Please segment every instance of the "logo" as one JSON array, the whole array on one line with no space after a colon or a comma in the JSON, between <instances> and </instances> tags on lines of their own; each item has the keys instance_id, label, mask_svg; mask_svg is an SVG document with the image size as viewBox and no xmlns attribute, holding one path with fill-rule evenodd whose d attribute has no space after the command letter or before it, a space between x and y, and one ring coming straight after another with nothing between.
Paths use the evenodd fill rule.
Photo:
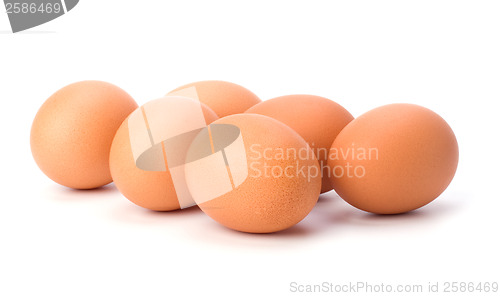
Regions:
<instances>
[{"instance_id":1,"label":"logo","mask_svg":"<svg viewBox=\"0 0 500 296\"><path fill-rule=\"evenodd\" d=\"M207 125L196 87L190 87L170 93L162 98L150 101L130 114L127 121L133 159L138 168L147 171L168 171L172 179L176 195L181 208L185 208L211 200L223 195L235 189L248 178L248 170L246 152L241 131L237 126L226 124L213 124Z\"/></svg>"},{"instance_id":2,"label":"logo","mask_svg":"<svg viewBox=\"0 0 500 296\"><path fill-rule=\"evenodd\" d=\"M78 4L79 0L4 0L6 10L13 33L29 29L51 21L61 16L71 10Z\"/></svg>"}]
</instances>

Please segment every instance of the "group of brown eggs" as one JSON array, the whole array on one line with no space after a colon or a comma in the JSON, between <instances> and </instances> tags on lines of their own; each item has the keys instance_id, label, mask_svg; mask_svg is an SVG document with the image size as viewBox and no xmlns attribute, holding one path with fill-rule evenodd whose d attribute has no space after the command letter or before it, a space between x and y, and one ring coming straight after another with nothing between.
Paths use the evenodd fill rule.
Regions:
<instances>
[{"instance_id":1,"label":"group of brown eggs","mask_svg":"<svg viewBox=\"0 0 500 296\"><path fill-rule=\"evenodd\" d=\"M173 116L180 126L189 120L189 112L175 110L177 106L193 104L193 98L183 94L183 90L194 89L206 126L229 125L239 128L246 157L245 178L235 186L235 180L231 179L232 188L213 198L196 203L206 214L226 227L245 232L266 233L284 230L296 224L309 214L321 194L334 189L341 198L358 209L377 214L398 214L414 210L427 204L439 196L453 179L458 163L458 145L453 131L441 117L429 109L411 104L392 104L377 108L355 118L344 108L330 99L312 95L288 95L262 101L253 93L242 86L222 81L201 81L182 86L168 93L162 100L168 100L172 107L160 116ZM42 171L55 182L74 189L93 189L114 182L119 191L128 199L137 205L155 211L173 211L182 208L173 175L167 163L162 170L145 170L138 167L132 145L134 136L127 120L135 112L144 112L126 91L109 83L97 81L82 81L67 86L54 93L40 108L33 122L31 133L31 146L33 157ZM192 193L196 195L215 190L201 180L211 173L210 168L205 172L192 172L192 168L183 173L187 183L198 187ZM228 165L226 152L224 159L229 174L243 166ZM217 143L211 142L212 152L217 152Z\"/></svg>"}]
</instances>

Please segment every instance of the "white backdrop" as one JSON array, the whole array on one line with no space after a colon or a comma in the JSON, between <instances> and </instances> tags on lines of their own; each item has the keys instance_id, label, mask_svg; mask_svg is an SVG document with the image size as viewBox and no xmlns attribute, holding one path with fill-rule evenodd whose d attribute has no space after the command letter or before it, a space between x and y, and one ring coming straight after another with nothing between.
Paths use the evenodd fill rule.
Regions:
<instances>
[{"instance_id":1,"label":"white backdrop","mask_svg":"<svg viewBox=\"0 0 500 296\"><path fill-rule=\"evenodd\" d=\"M237 1L114 1L82 0L72 11L56 20L22 33L11 34L6 14L0 14L0 77L2 178L0 200L0 295L195 295L294 295L290 284L346 284L366 281L371 284L410 285L435 283L500 281L498 228L500 224L498 184L500 118L497 107L500 96L500 1ZM47 97L66 84L85 79L105 80L122 87L134 97L140 105L188 82L211 79L227 80L245 86L264 99L286 94L305 93L330 97L357 116L377 106L398 102L421 104L441 114L454 130L460 146L460 161L456 177L444 194L431 204L410 214L384 217L367 214L349 206L333 193L324 195L308 217L290 230L270 235L253 235L236 232L222 227L195 208L171 213L156 213L139 208L128 201L111 185L92 191L69 190L54 183L41 173L32 158L29 145L30 127L36 112Z\"/></svg>"}]
</instances>

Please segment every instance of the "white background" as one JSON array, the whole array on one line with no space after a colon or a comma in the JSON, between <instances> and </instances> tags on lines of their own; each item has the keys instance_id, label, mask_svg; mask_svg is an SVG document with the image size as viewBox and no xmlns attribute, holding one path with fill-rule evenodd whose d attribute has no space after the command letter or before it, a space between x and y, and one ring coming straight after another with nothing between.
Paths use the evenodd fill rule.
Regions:
<instances>
[{"instance_id":1,"label":"white background","mask_svg":"<svg viewBox=\"0 0 500 296\"><path fill-rule=\"evenodd\" d=\"M424 284L439 281L499 281L499 173L500 25L500 1L154 1L82 0L72 11L56 20L23 33L11 34L6 14L0 14L0 85L2 152L0 208L0 295L258 295L290 295L290 281L302 284L320 284L324 281L340 284L362 281L378 284ZM277 234L252 236L223 228L196 208L168 213L156 213L139 208L128 201L111 185L92 191L75 191L57 185L41 173L32 158L29 145L30 126L38 108L53 92L69 83L87 79L105 80L122 87L142 104L188 82L210 79L228 80L245 86L264 99L286 94L305 93L325 96L335 100L357 116L375 107L389 103L404 102L420 104L441 114L455 131L460 147L460 164L455 179L442 196L428 206L406 215L376 216L352 208L332 193L324 195L309 216L295 227Z\"/></svg>"}]
</instances>

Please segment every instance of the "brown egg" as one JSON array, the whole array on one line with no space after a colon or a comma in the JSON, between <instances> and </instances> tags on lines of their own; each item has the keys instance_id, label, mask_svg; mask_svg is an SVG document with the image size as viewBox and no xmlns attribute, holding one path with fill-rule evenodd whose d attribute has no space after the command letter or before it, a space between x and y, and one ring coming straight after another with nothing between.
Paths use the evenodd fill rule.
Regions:
<instances>
[{"instance_id":1,"label":"brown egg","mask_svg":"<svg viewBox=\"0 0 500 296\"><path fill-rule=\"evenodd\" d=\"M198 164L186 168L186 180L195 200L204 212L222 225L235 230L253 233L269 233L286 229L298 223L312 210L318 199L321 188L321 174L319 164L310 148L302 137L286 125L272 118L256 114L237 114L217 120L209 126L210 131L206 134L200 133L193 142L189 152L203 153L208 150L207 157L203 159L204 169ZM230 181L229 190L223 190L224 178ZM214 193L228 191L220 195L213 194L207 201L207 192ZM239 133L242 146L237 145L238 140L234 140ZM211 135L210 145L203 135ZM243 163L236 157L240 156L243 151ZM224 162L226 162L227 173L224 177ZM212 154L223 152L219 158ZM236 130L235 137L231 134ZM219 166L223 170L216 170Z\"/></svg>"},{"instance_id":2,"label":"brown egg","mask_svg":"<svg viewBox=\"0 0 500 296\"><path fill-rule=\"evenodd\" d=\"M222 81L199 81L182 86L170 92L169 94L178 92L193 87L196 89L197 95L199 100L210 108L221 118L226 116L245 112L249 108L262 101L257 96L247 89L239 85L233 83Z\"/></svg>"},{"instance_id":3,"label":"brown egg","mask_svg":"<svg viewBox=\"0 0 500 296\"><path fill-rule=\"evenodd\" d=\"M65 186L77 189L88 189L100 187L112 181L109 168L109 150L115 133L122 122L132 111L138 107L132 97L123 90L109 83L97 81L83 81L66 86L55 93L41 106L33 122L31 132L31 148L34 159L42 171L55 182Z\"/></svg>"},{"instance_id":4,"label":"brown egg","mask_svg":"<svg viewBox=\"0 0 500 296\"><path fill-rule=\"evenodd\" d=\"M265 115L276 119L284 123L293 129L305 139L313 150L320 163L320 165L324 173L328 172L327 162L329 150L335 138L346 125L355 118L344 108L331 100L319 96L309 95L287 95L264 101L248 109L245 113L252 113ZM322 182L322 193L333 189L333 185L330 178L325 173Z\"/></svg>"},{"instance_id":5,"label":"brown egg","mask_svg":"<svg viewBox=\"0 0 500 296\"><path fill-rule=\"evenodd\" d=\"M374 109L357 118L345 127L333 143L329 156L329 163L335 191L346 201L361 210L381 214L394 214L407 212L423 206L437 198L447 187L454 176L458 162L458 146L454 133L446 122L437 114L426 108L409 104L391 104Z\"/></svg>"},{"instance_id":6,"label":"brown egg","mask_svg":"<svg viewBox=\"0 0 500 296\"><path fill-rule=\"evenodd\" d=\"M168 211L180 209L179 198L177 195L170 169L159 171L145 170L137 167L132 150L129 123L130 117L137 113L142 114L144 106L132 113L123 123L118 130L112 143L109 161L111 172L115 185L124 196L132 202L141 207L156 211ZM188 98L176 97L168 97L169 104L164 106L163 110L159 110L158 116L172 117L179 115L181 120L177 120L174 123L178 124L180 129L189 124L190 117L195 116L197 108L199 109L200 103ZM214 112L205 105L201 104L203 114L202 119L204 124L209 124L218 118ZM149 124L153 124L153 118L149 117ZM159 162L162 164L166 162L162 157ZM189 107L180 110L180 106ZM145 106L152 103L148 102Z\"/></svg>"}]
</instances>

